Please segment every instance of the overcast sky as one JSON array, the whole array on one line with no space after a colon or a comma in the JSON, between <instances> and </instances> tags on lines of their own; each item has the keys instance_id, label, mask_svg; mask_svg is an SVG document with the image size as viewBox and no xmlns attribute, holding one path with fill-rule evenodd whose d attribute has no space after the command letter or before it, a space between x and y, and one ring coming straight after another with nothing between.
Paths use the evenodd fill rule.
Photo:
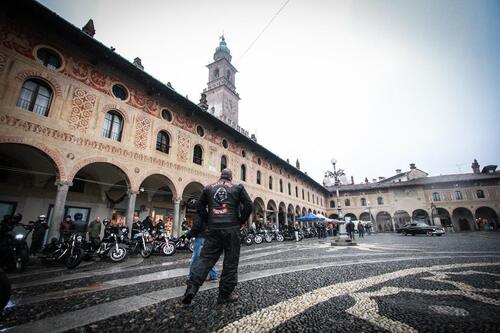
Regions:
<instances>
[{"instance_id":1,"label":"overcast sky","mask_svg":"<svg viewBox=\"0 0 500 333\"><path fill-rule=\"evenodd\" d=\"M149 1L43 0L42 3L76 26L82 27L90 17L94 20L97 39L131 61L137 56L141 58L146 71L165 83L170 81L178 92L196 102L208 79L208 65L223 31L237 69L236 86L241 98L239 119L242 127L256 134L259 142L284 159L299 159L302 169L321 183L325 169L331 169L330 159L335 157L342 168L359 183L366 177L391 176L397 168L407 170L409 162L432 175L472 171L469 166L476 157L481 165L500 164L500 1L461 0L378 1L374 0L358 1L291 0L246 54L242 54L286 1L282 0L226 1L213 0Z\"/></svg>"}]
</instances>

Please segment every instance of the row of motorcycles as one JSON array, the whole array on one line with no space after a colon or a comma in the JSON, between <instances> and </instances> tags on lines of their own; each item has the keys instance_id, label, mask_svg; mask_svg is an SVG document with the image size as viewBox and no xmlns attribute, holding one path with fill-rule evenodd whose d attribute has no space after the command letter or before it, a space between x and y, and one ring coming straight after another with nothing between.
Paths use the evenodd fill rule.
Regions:
<instances>
[{"instance_id":1,"label":"row of motorcycles","mask_svg":"<svg viewBox=\"0 0 500 333\"><path fill-rule=\"evenodd\" d=\"M253 229L245 228L241 229L241 242L246 245L249 246L253 244L260 244L265 241L265 242L269 243L275 240L279 242L282 242L286 240L297 240L295 235L295 231L299 232L298 233L298 241L307 238L317 237L317 232L315 228L306 227L300 228L297 230L292 226L285 226L280 230L269 228L265 228Z\"/></svg>"},{"instance_id":2,"label":"row of motorcycles","mask_svg":"<svg viewBox=\"0 0 500 333\"><path fill-rule=\"evenodd\" d=\"M64 241L59 241L55 239L44 247L42 253L39 257L44 263L53 262L63 263L67 268L71 269L75 268L84 260L91 260L95 257L102 259L109 259L113 262L120 262L126 259L130 255L140 255L145 259L156 253L171 257L177 250L186 250L193 251L193 243L184 236L177 238L172 238L166 234L163 230L143 230L133 235L132 240L128 236L128 228L124 227L116 227L109 230L100 242L94 241L86 241L84 236L76 233L71 234L68 240Z\"/></svg>"}]
</instances>

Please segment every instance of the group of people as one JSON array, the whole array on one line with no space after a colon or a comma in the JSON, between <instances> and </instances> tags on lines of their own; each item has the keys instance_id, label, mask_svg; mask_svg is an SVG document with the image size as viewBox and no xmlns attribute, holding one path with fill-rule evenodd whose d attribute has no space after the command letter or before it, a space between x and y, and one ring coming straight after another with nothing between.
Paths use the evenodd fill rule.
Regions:
<instances>
[{"instance_id":1,"label":"group of people","mask_svg":"<svg viewBox=\"0 0 500 333\"><path fill-rule=\"evenodd\" d=\"M364 224L360 221L358 221L357 226L355 224L351 219L350 221L346 223L346 231L350 239L353 240L355 239L355 230L357 229L359 237L364 239L365 231L369 236L371 233L371 225L369 224Z\"/></svg>"}]
</instances>

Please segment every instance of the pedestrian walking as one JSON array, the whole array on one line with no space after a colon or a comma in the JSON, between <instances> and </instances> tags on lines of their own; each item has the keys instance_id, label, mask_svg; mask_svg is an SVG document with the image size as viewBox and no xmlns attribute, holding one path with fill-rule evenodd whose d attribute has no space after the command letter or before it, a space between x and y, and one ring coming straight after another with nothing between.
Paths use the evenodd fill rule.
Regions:
<instances>
[{"instance_id":1,"label":"pedestrian walking","mask_svg":"<svg viewBox=\"0 0 500 333\"><path fill-rule=\"evenodd\" d=\"M240 227L246 222L253 210L253 204L243 185L232 183L232 171L226 168L221 171L220 179L216 182L205 187L197 203L197 213L202 221L206 221L207 227L207 237L198 259L193 267L192 274L188 281L186 291L182 300L182 304L190 304L207 276L210 270L216 263L223 252L224 254L223 268L219 285L219 292L217 303L222 304L237 301L237 297L233 293L236 286L241 243L240 238Z\"/></svg>"},{"instance_id":2,"label":"pedestrian walking","mask_svg":"<svg viewBox=\"0 0 500 333\"><path fill-rule=\"evenodd\" d=\"M353 240L355 239L354 231L355 229L355 225L353 221L352 220L348 222L347 222L346 226L346 230L348 234L350 239Z\"/></svg>"},{"instance_id":3,"label":"pedestrian walking","mask_svg":"<svg viewBox=\"0 0 500 333\"><path fill-rule=\"evenodd\" d=\"M300 227L299 223L296 221L294 224L294 233L296 241L297 242L301 241L300 240L299 237L299 233Z\"/></svg>"},{"instance_id":4,"label":"pedestrian walking","mask_svg":"<svg viewBox=\"0 0 500 333\"><path fill-rule=\"evenodd\" d=\"M45 215L40 215L33 225L33 231L32 242L30 248L30 252L33 256L34 255L42 248L45 236L46 231L48 228L47 220Z\"/></svg>"},{"instance_id":5,"label":"pedestrian walking","mask_svg":"<svg viewBox=\"0 0 500 333\"><path fill-rule=\"evenodd\" d=\"M357 226L358 232L358 234L360 238L364 238L364 230L365 230L364 226L360 221Z\"/></svg>"},{"instance_id":6,"label":"pedestrian walking","mask_svg":"<svg viewBox=\"0 0 500 333\"><path fill-rule=\"evenodd\" d=\"M194 237L193 248L193 253L191 259L188 277L189 280L192 275L193 269L199 257L207 236L206 223L201 220L199 216L195 216L192 227L186 235L187 239L190 239ZM210 270L208 276L209 276L208 280L214 282L218 281L218 274L214 265Z\"/></svg>"}]
</instances>

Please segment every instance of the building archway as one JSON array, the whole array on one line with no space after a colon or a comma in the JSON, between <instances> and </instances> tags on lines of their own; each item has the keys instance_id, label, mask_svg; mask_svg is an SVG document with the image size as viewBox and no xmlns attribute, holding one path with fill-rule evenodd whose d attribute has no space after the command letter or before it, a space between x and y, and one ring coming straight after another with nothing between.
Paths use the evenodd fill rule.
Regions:
<instances>
[{"instance_id":1,"label":"building archway","mask_svg":"<svg viewBox=\"0 0 500 333\"><path fill-rule=\"evenodd\" d=\"M264 217L265 205L263 199L257 196L254 200L254 210L252 220L258 228L262 226L264 223Z\"/></svg>"},{"instance_id":2,"label":"building archway","mask_svg":"<svg viewBox=\"0 0 500 333\"><path fill-rule=\"evenodd\" d=\"M287 218L288 224L293 224L291 223L295 222L296 216L294 210L294 208L292 204L289 204L287 208Z\"/></svg>"},{"instance_id":3,"label":"building archway","mask_svg":"<svg viewBox=\"0 0 500 333\"><path fill-rule=\"evenodd\" d=\"M173 233L175 218L179 219L178 212L174 219L174 201L176 191L175 186L171 180L166 176L162 174L150 174L143 179L139 187L139 191L135 204L134 215L139 217L141 221L149 217L153 220L155 224L160 220L164 222L166 231L169 235Z\"/></svg>"},{"instance_id":4,"label":"building archway","mask_svg":"<svg viewBox=\"0 0 500 333\"><path fill-rule=\"evenodd\" d=\"M451 218L449 213L446 209L442 208L437 208L436 210L442 226L448 228L453 226Z\"/></svg>"},{"instance_id":5,"label":"building archway","mask_svg":"<svg viewBox=\"0 0 500 333\"><path fill-rule=\"evenodd\" d=\"M381 232L394 231L392 223L392 219L390 214L386 211L382 211L376 214L376 227L379 232Z\"/></svg>"},{"instance_id":6,"label":"building archway","mask_svg":"<svg viewBox=\"0 0 500 333\"><path fill-rule=\"evenodd\" d=\"M469 209L462 207L460 207L453 210L452 216L452 220L455 230L464 231L470 231L475 230L475 228L474 224L475 224L473 215Z\"/></svg>"},{"instance_id":7,"label":"building archway","mask_svg":"<svg viewBox=\"0 0 500 333\"><path fill-rule=\"evenodd\" d=\"M430 220L429 215L426 210L421 209L417 209L413 211L412 215L412 219L421 222L423 222L430 225L431 224Z\"/></svg>"},{"instance_id":8,"label":"building archway","mask_svg":"<svg viewBox=\"0 0 500 333\"><path fill-rule=\"evenodd\" d=\"M112 224L124 226L131 226L132 221L127 221L127 217L129 212L129 201L130 181L125 171L119 167L111 163L105 162L92 162L81 167L75 174L66 201L65 215L68 214L74 218L74 213L78 212L83 214L83 220L87 222L97 217L105 218L109 218ZM132 208L135 209L135 202Z\"/></svg>"},{"instance_id":9,"label":"building archway","mask_svg":"<svg viewBox=\"0 0 500 333\"><path fill-rule=\"evenodd\" d=\"M353 220L357 220L357 216L355 214L351 213L348 213L344 215L344 219L347 221L348 219Z\"/></svg>"},{"instance_id":10,"label":"building archway","mask_svg":"<svg viewBox=\"0 0 500 333\"><path fill-rule=\"evenodd\" d=\"M359 215L359 220L366 222L371 222L375 221L375 219L372 214L371 214L368 212L364 212Z\"/></svg>"},{"instance_id":11,"label":"building archway","mask_svg":"<svg viewBox=\"0 0 500 333\"><path fill-rule=\"evenodd\" d=\"M339 220L339 215L337 214L330 214L329 217L331 219Z\"/></svg>"},{"instance_id":12,"label":"building archway","mask_svg":"<svg viewBox=\"0 0 500 333\"><path fill-rule=\"evenodd\" d=\"M478 222L479 229L482 230L496 230L500 227L497 213L492 209L493 208L483 206L478 208L475 213L475 217Z\"/></svg>"},{"instance_id":13,"label":"building archway","mask_svg":"<svg viewBox=\"0 0 500 333\"><path fill-rule=\"evenodd\" d=\"M50 213L55 202L59 187L55 183L60 181L61 166L42 147L38 148L31 145L5 142L7 143L0 143L0 196L3 198L0 201L0 219L5 215L11 215L17 212L23 215L23 223L27 223L27 221L34 220L41 214L46 215ZM58 235L59 225L62 219L63 210L61 212L57 222L51 228L57 227L56 235ZM64 210L64 202L62 202L61 209ZM68 190L68 184L64 189Z\"/></svg>"},{"instance_id":14,"label":"building archway","mask_svg":"<svg viewBox=\"0 0 500 333\"><path fill-rule=\"evenodd\" d=\"M299 206L297 205L295 208L295 217L296 219L301 216L301 210Z\"/></svg>"},{"instance_id":15,"label":"building archway","mask_svg":"<svg viewBox=\"0 0 500 333\"><path fill-rule=\"evenodd\" d=\"M310 208L306 211L309 213L312 213L312 210Z\"/></svg>"},{"instance_id":16,"label":"building archway","mask_svg":"<svg viewBox=\"0 0 500 333\"><path fill-rule=\"evenodd\" d=\"M302 209L302 216L308 215L307 214L307 210L304 206Z\"/></svg>"},{"instance_id":17,"label":"building archway","mask_svg":"<svg viewBox=\"0 0 500 333\"><path fill-rule=\"evenodd\" d=\"M272 200L269 200L266 209L267 209L266 218L268 223L271 224L275 224L277 228L278 227L279 227L278 215L278 211L277 206L274 200L270 199Z\"/></svg>"},{"instance_id":18,"label":"building archway","mask_svg":"<svg viewBox=\"0 0 500 333\"><path fill-rule=\"evenodd\" d=\"M393 219L396 229L403 227L406 224L411 222L411 218L408 212L407 212L403 210L399 210L395 212L393 216Z\"/></svg>"}]
</instances>

